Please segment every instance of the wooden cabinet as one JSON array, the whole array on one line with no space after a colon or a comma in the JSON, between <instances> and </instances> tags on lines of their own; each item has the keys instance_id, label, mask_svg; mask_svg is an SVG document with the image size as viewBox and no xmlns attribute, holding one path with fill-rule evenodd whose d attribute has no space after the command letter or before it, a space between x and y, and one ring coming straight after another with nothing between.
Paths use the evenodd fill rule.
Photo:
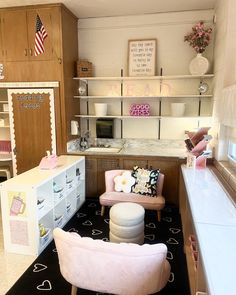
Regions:
<instances>
[{"instance_id":1,"label":"wooden cabinet","mask_svg":"<svg viewBox=\"0 0 236 295\"><path fill-rule=\"evenodd\" d=\"M87 198L94 197L98 197L103 193L105 192L105 171L110 170L116 169L120 169L120 159L118 158L106 157L86 156L86 196Z\"/></svg>"},{"instance_id":2,"label":"wooden cabinet","mask_svg":"<svg viewBox=\"0 0 236 295\"><path fill-rule=\"evenodd\" d=\"M105 190L105 171L115 169L128 169L132 170L134 166L138 166L143 168L158 169L158 167L165 176L163 191L163 195L168 203L174 204L178 206L178 189L179 169L180 165L183 161L177 158L159 157L144 157L130 156L117 156L113 157L109 156L86 156L86 171L87 175L86 182L86 197L99 197Z\"/></svg>"},{"instance_id":3,"label":"wooden cabinet","mask_svg":"<svg viewBox=\"0 0 236 295\"><path fill-rule=\"evenodd\" d=\"M77 17L62 4L48 4L46 5L29 6L0 9L0 14L1 20L0 27L2 34L2 42L0 42L0 50L3 55L4 75L2 82L41 82L54 81L58 82L59 88L54 88L55 104L55 114L57 149L57 154L62 154L66 153L66 144L72 137L70 134L70 121L74 119L74 115L79 111L79 103L72 99L77 84L73 80L75 68L75 62L78 58L78 40ZM34 46L36 18L36 13L38 13L48 34L47 38L44 40L45 52L39 56L34 56ZM22 87L18 83L17 88ZM23 134L24 138L28 134ZM35 121L30 123L37 124ZM39 142L42 139L38 138ZM25 153L26 158L28 153Z\"/></svg>"},{"instance_id":4,"label":"wooden cabinet","mask_svg":"<svg viewBox=\"0 0 236 295\"><path fill-rule=\"evenodd\" d=\"M108 158L98 158L97 161L97 190L98 196L105 192L105 171L110 170L112 170L121 169L120 165L120 161L119 158L115 158L115 157L110 158L106 157Z\"/></svg>"},{"instance_id":5,"label":"wooden cabinet","mask_svg":"<svg viewBox=\"0 0 236 295\"><path fill-rule=\"evenodd\" d=\"M184 238L184 251L186 255L189 283L190 287L191 295L202 294L208 294L205 293L207 289L206 284L202 262L201 254L199 250L197 235L195 231L192 215L188 200L187 193L182 173L180 173L179 180L179 206L181 217L182 223L182 227Z\"/></svg>"},{"instance_id":6,"label":"wooden cabinet","mask_svg":"<svg viewBox=\"0 0 236 295\"><path fill-rule=\"evenodd\" d=\"M78 156L61 156L58 160L58 167L50 170L41 170L37 167L13 178L1 184L1 199L3 223L4 249L8 252L31 255L37 255L41 253L53 238L53 229L56 227L63 227L77 211L82 205L85 199L85 162L84 157Z\"/></svg>"},{"instance_id":7,"label":"wooden cabinet","mask_svg":"<svg viewBox=\"0 0 236 295\"><path fill-rule=\"evenodd\" d=\"M86 160L85 164L86 170L86 197L98 197L97 192L97 159L95 158L87 157L86 155Z\"/></svg>"},{"instance_id":8,"label":"wooden cabinet","mask_svg":"<svg viewBox=\"0 0 236 295\"><path fill-rule=\"evenodd\" d=\"M7 61L13 61L44 60L48 60L52 59L53 53L53 26L51 14L54 13L53 8L40 8L42 9L25 10L21 10L21 9L6 11L2 13L2 30L4 43L5 59ZM36 57L34 54L34 45L36 26L36 17L38 13L48 35L44 41L45 53ZM15 29L8 29L13 28Z\"/></svg>"}]
</instances>

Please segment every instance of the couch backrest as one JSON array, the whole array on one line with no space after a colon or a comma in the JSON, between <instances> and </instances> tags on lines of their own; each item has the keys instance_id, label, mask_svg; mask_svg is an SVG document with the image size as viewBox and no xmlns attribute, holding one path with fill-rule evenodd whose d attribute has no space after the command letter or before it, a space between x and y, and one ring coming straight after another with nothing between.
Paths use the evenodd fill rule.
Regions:
<instances>
[{"instance_id":1,"label":"couch backrest","mask_svg":"<svg viewBox=\"0 0 236 295\"><path fill-rule=\"evenodd\" d=\"M118 169L120 170L109 170L105 172L105 176L106 192L110 192L114 191L114 177L118 175L120 175L127 170L122 169ZM160 195L162 195L163 186L164 182L164 174L160 173L157 182L157 196ZM130 170L128 170L128 171L132 171Z\"/></svg>"},{"instance_id":2,"label":"couch backrest","mask_svg":"<svg viewBox=\"0 0 236 295\"><path fill-rule=\"evenodd\" d=\"M76 233L66 232L59 228L55 228L53 232L59 259L60 269L64 278L73 285L82 288L106 293L131 295L151 294L159 291L166 283L169 277L170 271L169 263L166 259L167 249L166 245L161 243L152 245L145 244L140 246L136 244L126 243L117 244L80 236Z\"/></svg>"}]
</instances>

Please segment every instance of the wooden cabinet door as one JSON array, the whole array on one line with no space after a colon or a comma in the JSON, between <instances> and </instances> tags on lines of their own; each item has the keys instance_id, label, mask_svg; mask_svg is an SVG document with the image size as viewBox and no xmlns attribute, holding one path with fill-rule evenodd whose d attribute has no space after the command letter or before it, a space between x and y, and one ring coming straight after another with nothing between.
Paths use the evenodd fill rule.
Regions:
<instances>
[{"instance_id":1,"label":"wooden cabinet door","mask_svg":"<svg viewBox=\"0 0 236 295\"><path fill-rule=\"evenodd\" d=\"M98 197L103 193L105 192L105 171L110 170L120 169L120 162L119 158L110 158L106 157L108 158L99 158L97 161L97 166L98 170L97 175L97 189Z\"/></svg>"},{"instance_id":2,"label":"wooden cabinet door","mask_svg":"<svg viewBox=\"0 0 236 295\"><path fill-rule=\"evenodd\" d=\"M85 163L85 167L86 171L85 175L86 183L86 198L93 197L98 197L97 192L97 159L95 158L90 158L86 156Z\"/></svg>"},{"instance_id":3,"label":"wooden cabinet door","mask_svg":"<svg viewBox=\"0 0 236 295\"><path fill-rule=\"evenodd\" d=\"M33 10L29 10L27 13L27 22L28 40L29 56L29 60L35 60L39 61L44 60L51 60L53 57L53 33L52 14L53 10L49 8L43 8L41 9ZM46 31L48 36L44 39L44 46L45 52L37 56L34 55L35 36L36 30L36 18L37 14L38 14Z\"/></svg>"},{"instance_id":4,"label":"wooden cabinet door","mask_svg":"<svg viewBox=\"0 0 236 295\"><path fill-rule=\"evenodd\" d=\"M149 168L156 169L160 168L161 173L165 174L163 190L163 195L166 199L166 202L172 203L173 204L178 205L178 191L179 171L179 164L180 166L178 159L173 159L163 158L159 160L149 160L148 162Z\"/></svg>"},{"instance_id":5,"label":"wooden cabinet door","mask_svg":"<svg viewBox=\"0 0 236 295\"><path fill-rule=\"evenodd\" d=\"M123 159L123 162L122 169L125 169L132 170L134 166L139 166L141 168L145 168L146 170L147 166L147 160L140 158L131 158L127 159Z\"/></svg>"},{"instance_id":6,"label":"wooden cabinet door","mask_svg":"<svg viewBox=\"0 0 236 295\"><path fill-rule=\"evenodd\" d=\"M4 11L2 14L2 30L4 43L5 53L5 61L27 61L29 52L28 51L27 23L26 12L25 10L12 10L8 11Z\"/></svg>"}]
</instances>

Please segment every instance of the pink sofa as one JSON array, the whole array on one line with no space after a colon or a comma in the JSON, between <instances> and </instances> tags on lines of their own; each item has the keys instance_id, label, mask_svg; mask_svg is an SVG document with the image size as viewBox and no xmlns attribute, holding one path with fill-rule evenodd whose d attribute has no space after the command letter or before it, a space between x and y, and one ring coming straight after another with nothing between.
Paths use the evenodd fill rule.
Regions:
<instances>
[{"instance_id":1,"label":"pink sofa","mask_svg":"<svg viewBox=\"0 0 236 295\"><path fill-rule=\"evenodd\" d=\"M161 290L167 284L170 274L170 263L166 260L167 250L166 245L161 243L150 245L148 244L140 245L129 243L122 243L118 244L109 242L105 242L101 240L96 240L86 237L81 237L76 233L66 232L59 228L55 228L53 232L59 260L61 274L68 282L72 284L72 290L71 294L76 295L77 287L104 293L108 293L124 295L137 295L152 294Z\"/></svg>"},{"instance_id":2,"label":"pink sofa","mask_svg":"<svg viewBox=\"0 0 236 295\"><path fill-rule=\"evenodd\" d=\"M111 206L119 202L133 202L137 203L141 205L146 209L155 210L157 211L157 216L159 222L161 219L161 211L165 205L165 199L162 195L162 192L164 180L164 175L160 173L157 182L157 195L154 197L139 195L141 194L132 193L116 192L114 189L114 177L121 174L128 170L110 170L105 172L105 181L106 191L99 198L101 206L102 206L101 210L101 214L103 217L105 210L105 206Z\"/></svg>"}]
</instances>

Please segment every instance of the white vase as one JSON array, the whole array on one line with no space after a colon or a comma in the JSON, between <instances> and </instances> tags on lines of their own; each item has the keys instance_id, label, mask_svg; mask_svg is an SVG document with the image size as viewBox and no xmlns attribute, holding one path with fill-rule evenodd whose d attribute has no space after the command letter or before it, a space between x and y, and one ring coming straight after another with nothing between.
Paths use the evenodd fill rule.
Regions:
<instances>
[{"instance_id":1,"label":"white vase","mask_svg":"<svg viewBox=\"0 0 236 295\"><path fill-rule=\"evenodd\" d=\"M201 53L198 53L195 58L192 59L189 66L189 70L192 75L203 75L208 72L209 66L209 62L207 58L203 57Z\"/></svg>"},{"instance_id":2,"label":"white vase","mask_svg":"<svg viewBox=\"0 0 236 295\"><path fill-rule=\"evenodd\" d=\"M107 104L105 103L96 103L94 104L95 108L95 115L98 116L106 116L107 114Z\"/></svg>"}]
</instances>

